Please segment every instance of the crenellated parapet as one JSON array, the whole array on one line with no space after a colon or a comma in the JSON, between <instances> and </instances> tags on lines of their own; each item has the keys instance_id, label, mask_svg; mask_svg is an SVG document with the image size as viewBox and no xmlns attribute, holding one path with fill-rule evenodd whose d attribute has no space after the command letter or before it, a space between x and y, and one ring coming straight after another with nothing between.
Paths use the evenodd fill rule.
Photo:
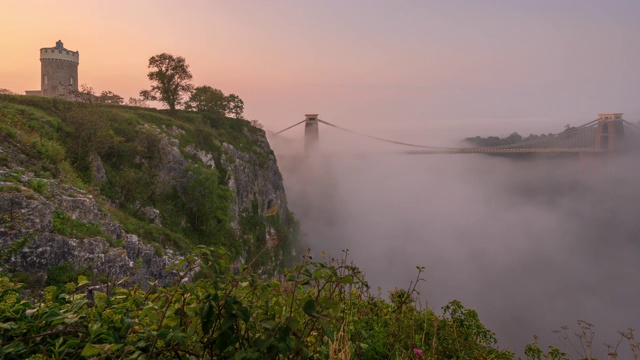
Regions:
<instances>
[{"instance_id":1,"label":"crenellated parapet","mask_svg":"<svg viewBox=\"0 0 640 360\"><path fill-rule=\"evenodd\" d=\"M59 60L68 61L79 64L79 51L73 51L65 49L58 49L54 47L52 48L40 48L40 60Z\"/></svg>"}]
</instances>

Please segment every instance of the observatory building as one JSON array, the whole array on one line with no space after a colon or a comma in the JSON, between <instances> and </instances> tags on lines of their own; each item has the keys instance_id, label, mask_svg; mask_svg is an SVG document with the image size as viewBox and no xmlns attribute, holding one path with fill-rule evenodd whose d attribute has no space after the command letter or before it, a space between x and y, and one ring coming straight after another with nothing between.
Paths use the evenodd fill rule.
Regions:
<instances>
[{"instance_id":1,"label":"observatory building","mask_svg":"<svg viewBox=\"0 0 640 360\"><path fill-rule=\"evenodd\" d=\"M30 91L26 91L26 95L37 95L49 97L66 97L71 90L78 91L78 75L79 55L79 51L72 51L64 48L62 41L57 40L55 47L45 48L40 48L41 74L41 90Z\"/></svg>"}]
</instances>

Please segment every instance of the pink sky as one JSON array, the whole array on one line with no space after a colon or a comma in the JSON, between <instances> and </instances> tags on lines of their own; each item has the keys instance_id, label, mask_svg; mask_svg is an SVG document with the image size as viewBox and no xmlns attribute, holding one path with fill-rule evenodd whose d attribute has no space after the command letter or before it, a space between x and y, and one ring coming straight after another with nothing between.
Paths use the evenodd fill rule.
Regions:
<instances>
[{"instance_id":1,"label":"pink sky","mask_svg":"<svg viewBox=\"0 0 640 360\"><path fill-rule=\"evenodd\" d=\"M500 127L514 123L508 131L544 131L531 124L531 119L548 119L549 123L559 122L552 132L574 118L576 122L592 120L597 112L617 111L639 117L640 51L636 43L640 28L640 1L545 0L537 1L407 1L291 1L70 1L3 0L0 6L0 45L3 50L0 59L0 87L20 92L39 88L39 48L52 46L60 38L68 49L80 51L79 81L99 91L110 90L126 98L149 86L146 67L149 56L164 52L185 57L193 74L195 85L208 85L240 95L246 102L246 117L259 120L274 131L303 118L304 112L319 112L324 119L362 129L373 124L382 128L405 123L406 127L450 124L473 124L478 119L501 119Z\"/></svg>"}]
</instances>

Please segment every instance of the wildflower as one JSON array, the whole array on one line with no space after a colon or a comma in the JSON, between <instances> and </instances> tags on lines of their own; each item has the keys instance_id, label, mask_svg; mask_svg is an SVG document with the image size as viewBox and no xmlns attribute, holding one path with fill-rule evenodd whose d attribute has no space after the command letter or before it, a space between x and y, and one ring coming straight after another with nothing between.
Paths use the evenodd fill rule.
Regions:
<instances>
[{"instance_id":1,"label":"wildflower","mask_svg":"<svg viewBox=\"0 0 640 360\"><path fill-rule=\"evenodd\" d=\"M418 357L419 360L424 360L423 354L422 350L415 348L417 349L413 349L414 354Z\"/></svg>"}]
</instances>

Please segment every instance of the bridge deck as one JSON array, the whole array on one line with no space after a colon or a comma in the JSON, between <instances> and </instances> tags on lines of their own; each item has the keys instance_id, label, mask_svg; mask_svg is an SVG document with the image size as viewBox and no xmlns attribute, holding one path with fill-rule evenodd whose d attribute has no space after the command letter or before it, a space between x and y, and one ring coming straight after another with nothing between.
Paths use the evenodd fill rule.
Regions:
<instances>
[{"instance_id":1,"label":"bridge deck","mask_svg":"<svg viewBox=\"0 0 640 360\"><path fill-rule=\"evenodd\" d=\"M444 148L440 149L431 149L411 150L404 152L408 154L463 154L461 153L470 154L488 154L492 153L497 154L507 154L530 153L597 153L604 152L601 150L596 150L592 148Z\"/></svg>"}]
</instances>

